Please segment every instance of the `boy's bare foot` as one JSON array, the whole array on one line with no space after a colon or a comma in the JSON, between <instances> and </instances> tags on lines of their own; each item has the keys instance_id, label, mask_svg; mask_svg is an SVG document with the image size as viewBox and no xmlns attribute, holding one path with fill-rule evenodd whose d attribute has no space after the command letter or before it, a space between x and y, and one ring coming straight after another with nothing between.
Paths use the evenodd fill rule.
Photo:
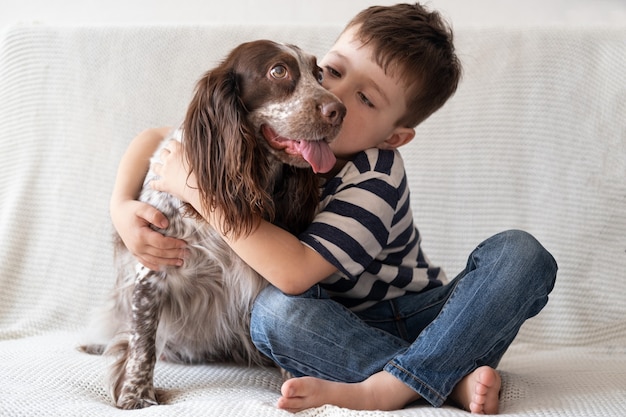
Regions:
<instances>
[{"instance_id":1,"label":"boy's bare foot","mask_svg":"<svg viewBox=\"0 0 626 417\"><path fill-rule=\"evenodd\" d=\"M475 370L463 378L457 385L449 398L468 411L477 414L497 414L499 407L499 394L501 386L501 378L498 372L494 369L488 366L483 366Z\"/></svg>"},{"instance_id":2,"label":"boy's bare foot","mask_svg":"<svg viewBox=\"0 0 626 417\"><path fill-rule=\"evenodd\" d=\"M293 412L297 412L305 409L329 404L356 410L391 410L400 409L409 403L420 398L418 394L402 382L387 372L382 371L359 383L344 383L328 381L311 377L294 378L286 381L281 388L282 397L277 401L277 407Z\"/></svg>"},{"instance_id":3,"label":"boy's bare foot","mask_svg":"<svg viewBox=\"0 0 626 417\"><path fill-rule=\"evenodd\" d=\"M277 401L277 407L293 412L329 404L355 410L397 410L421 398L418 394L402 382L387 372L382 371L359 383L344 383L328 381L312 377L305 377L289 379L283 383L281 390L282 397ZM475 370L461 380L450 395L450 399L466 410L476 414L497 414L499 406L499 393L501 386L501 377L496 370L487 366Z\"/></svg>"}]
</instances>

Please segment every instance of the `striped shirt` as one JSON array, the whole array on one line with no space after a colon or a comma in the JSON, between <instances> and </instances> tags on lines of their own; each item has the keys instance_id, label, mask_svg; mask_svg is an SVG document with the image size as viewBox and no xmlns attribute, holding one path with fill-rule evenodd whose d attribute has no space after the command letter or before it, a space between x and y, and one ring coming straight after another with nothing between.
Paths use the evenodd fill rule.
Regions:
<instances>
[{"instance_id":1,"label":"striped shirt","mask_svg":"<svg viewBox=\"0 0 626 417\"><path fill-rule=\"evenodd\" d=\"M360 153L333 178L327 181L323 187L320 211L308 229L298 237L302 242L316 251L337 268L338 272L321 282L332 298L354 311L362 310L384 300L396 298L408 292L420 292L446 283L446 277L441 269L431 264L420 248L421 237L413 221L413 215L410 205L410 195L403 161L398 150L369 149Z\"/></svg>"}]
</instances>

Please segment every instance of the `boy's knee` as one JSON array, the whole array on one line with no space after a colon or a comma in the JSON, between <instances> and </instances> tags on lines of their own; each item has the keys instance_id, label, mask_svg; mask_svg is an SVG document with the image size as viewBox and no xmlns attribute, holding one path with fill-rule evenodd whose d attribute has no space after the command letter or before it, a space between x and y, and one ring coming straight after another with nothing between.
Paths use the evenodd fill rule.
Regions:
<instances>
[{"instance_id":1,"label":"boy's knee","mask_svg":"<svg viewBox=\"0 0 626 417\"><path fill-rule=\"evenodd\" d=\"M273 319L276 315L267 313L274 312L280 314L278 310L279 310L283 307L286 296L279 290L275 287L270 285L263 289L258 295L253 304L253 307L251 313L251 327L255 329L258 325L264 327L267 321Z\"/></svg>"},{"instance_id":2,"label":"boy's knee","mask_svg":"<svg viewBox=\"0 0 626 417\"><path fill-rule=\"evenodd\" d=\"M250 335L253 342L258 349L267 355L270 353L265 350L271 346L270 340L272 339L271 333L273 333L272 328L280 325L277 320L278 316L274 314L277 308L282 304L281 299L286 296L276 288L270 285L263 289L256 298L253 305L250 317Z\"/></svg>"},{"instance_id":3,"label":"boy's knee","mask_svg":"<svg viewBox=\"0 0 626 417\"><path fill-rule=\"evenodd\" d=\"M275 355L288 349L294 340L299 338L303 328L312 328L311 323L307 324L305 319L309 316L311 306L307 299L327 298L324 292L317 286L302 294L297 296L286 295L274 286L268 286L258 295L253 305L250 318L250 334L252 341L257 348L267 356L276 359Z\"/></svg>"},{"instance_id":4,"label":"boy's knee","mask_svg":"<svg viewBox=\"0 0 626 417\"><path fill-rule=\"evenodd\" d=\"M511 248L510 253L519 257L519 263L529 270L530 274L538 279L540 283L545 285L548 293L551 291L554 285L558 268L557 264L554 258L550 253L534 236L527 232L520 230L509 230L502 233L507 242L507 246Z\"/></svg>"},{"instance_id":5,"label":"boy's knee","mask_svg":"<svg viewBox=\"0 0 626 417\"><path fill-rule=\"evenodd\" d=\"M546 269L556 272L557 268L557 264L554 258L534 236L527 232L520 230L510 230L506 232L508 238L512 243L520 255L526 257L529 261L545 268Z\"/></svg>"},{"instance_id":6,"label":"boy's knee","mask_svg":"<svg viewBox=\"0 0 626 417\"><path fill-rule=\"evenodd\" d=\"M293 318L305 313L306 303L302 303L302 298L319 298L319 290L315 287L304 293L298 296L291 296L285 294L275 287L270 285L263 289L254 302L250 319L251 334L254 342L258 337L270 337L273 333L281 331Z\"/></svg>"}]
</instances>

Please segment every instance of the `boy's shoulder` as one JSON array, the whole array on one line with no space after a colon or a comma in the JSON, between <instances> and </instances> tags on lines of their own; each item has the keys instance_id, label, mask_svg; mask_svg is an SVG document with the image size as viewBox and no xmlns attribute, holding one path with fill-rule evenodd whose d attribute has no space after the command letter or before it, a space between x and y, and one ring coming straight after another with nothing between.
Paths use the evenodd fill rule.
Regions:
<instances>
[{"instance_id":1,"label":"boy's shoulder","mask_svg":"<svg viewBox=\"0 0 626 417\"><path fill-rule=\"evenodd\" d=\"M320 210L324 210L331 201L339 199L345 202L349 201L362 208L363 201L369 201L377 197L385 201L392 207L396 207L398 201L404 198L408 190L407 178L402 158L398 150L385 150L373 148L358 153L338 174L323 185L322 189Z\"/></svg>"},{"instance_id":2,"label":"boy's shoulder","mask_svg":"<svg viewBox=\"0 0 626 417\"><path fill-rule=\"evenodd\" d=\"M404 162L399 151L396 149L388 149L370 148L357 154L352 162L355 168L359 173L376 172L385 175L395 176L399 174L404 175Z\"/></svg>"},{"instance_id":3,"label":"boy's shoulder","mask_svg":"<svg viewBox=\"0 0 626 417\"><path fill-rule=\"evenodd\" d=\"M337 187L343 188L358 184L363 184L367 182L374 181L386 183L390 186L397 189L406 186L406 175L404 163L400 153L396 150L386 150L375 148L371 148L360 152L347 164L332 182L335 182Z\"/></svg>"}]
</instances>

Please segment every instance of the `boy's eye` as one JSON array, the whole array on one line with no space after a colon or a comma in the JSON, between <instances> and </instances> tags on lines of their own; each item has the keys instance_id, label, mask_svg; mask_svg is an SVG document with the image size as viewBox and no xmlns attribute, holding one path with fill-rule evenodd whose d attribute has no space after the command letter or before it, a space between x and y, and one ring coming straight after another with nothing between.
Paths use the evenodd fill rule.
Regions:
<instances>
[{"instance_id":1,"label":"boy's eye","mask_svg":"<svg viewBox=\"0 0 626 417\"><path fill-rule=\"evenodd\" d=\"M359 92L358 94L359 98L363 103L369 107L373 108L375 107L373 103L362 93Z\"/></svg>"},{"instance_id":2,"label":"boy's eye","mask_svg":"<svg viewBox=\"0 0 626 417\"><path fill-rule=\"evenodd\" d=\"M282 79L287 77L288 73L288 72L285 66L280 64L271 68L269 73L273 78L278 79Z\"/></svg>"},{"instance_id":3,"label":"boy's eye","mask_svg":"<svg viewBox=\"0 0 626 417\"><path fill-rule=\"evenodd\" d=\"M329 66L327 66L326 69L329 73L331 76L339 78L341 75L338 71L333 68Z\"/></svg>"}]
</instances>

